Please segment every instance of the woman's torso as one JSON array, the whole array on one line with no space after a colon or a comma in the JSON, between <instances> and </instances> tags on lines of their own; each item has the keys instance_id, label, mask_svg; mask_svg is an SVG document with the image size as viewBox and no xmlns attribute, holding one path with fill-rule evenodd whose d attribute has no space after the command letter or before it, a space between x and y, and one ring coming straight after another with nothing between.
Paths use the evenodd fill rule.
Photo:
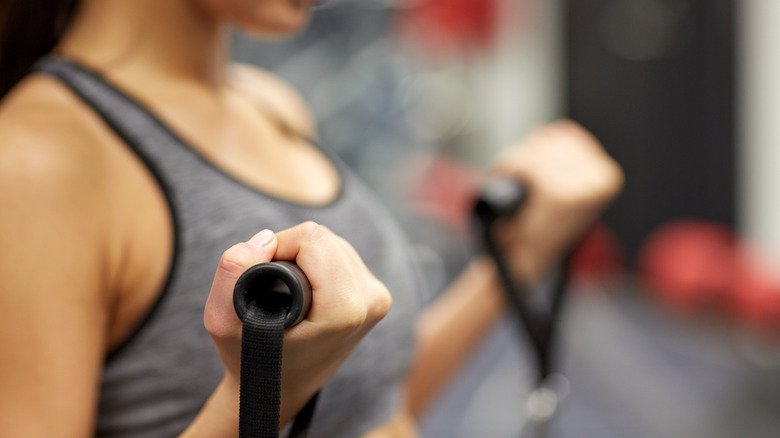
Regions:
<instances>
[{"instance_id":1,"label":"woman's torso","mask_svg":"<svg viewBox=\"0 0 780 438\"><path fill-rule=\"evenodd\" d=\"M98 436L167 436L182 430L194 417L222 375L222 365L202 324L202 310L220 252L264 228L280 230L309 219L320 222L351 242L373 272L393 292L394 306L389 315L368 335L324 389L312 428L312 436L356 436L390 419L401 407L401 384L411 353L414 315L418 306L418 283L403 235L372 195L344 167L310 146L275 132L263 117L256 118L258 125L242 131L223 114L212 114L185 98L167 107L166 120L200 122L174 132L135 100L107 86L99 77L69 64L49 64L51 71L66 78L73 90L99 109L110 145L101 145L101 152L110 156L113 189L118 200L109 207L115 209L117 236L124 241L121 258L126 264L125 274L117 277L115 314L110 332L111 346L102 377L97 423ZM154 108L163 107L161 98L151 98ZM197 147L181 137L199 139ZM254 145L246 142L253 135L258 137ZM195 109L186 116L188 105ZM79 111L93 113L84 106Z\"/></svg>"}]
</instances>

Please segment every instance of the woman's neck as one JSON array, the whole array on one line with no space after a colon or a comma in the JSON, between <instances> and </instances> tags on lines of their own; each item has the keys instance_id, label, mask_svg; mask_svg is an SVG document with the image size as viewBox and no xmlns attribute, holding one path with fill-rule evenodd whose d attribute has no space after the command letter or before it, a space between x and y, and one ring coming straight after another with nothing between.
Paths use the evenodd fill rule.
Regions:
<instances>
[{"instance_id":1,"label":"woman's neck","mask_svg":"<svg viewBox=\"0 0 780 438\"><path fill-rule=\"evenodd\" d=\"M150 74L193 80L209 86L219 86L225 83L228 51L225 25L196 6L196 2L188 0L82 0L80 8L57 50L58 52L99 68L120 72L125 75L146 77Z\"/></svg>"}]
</instances>

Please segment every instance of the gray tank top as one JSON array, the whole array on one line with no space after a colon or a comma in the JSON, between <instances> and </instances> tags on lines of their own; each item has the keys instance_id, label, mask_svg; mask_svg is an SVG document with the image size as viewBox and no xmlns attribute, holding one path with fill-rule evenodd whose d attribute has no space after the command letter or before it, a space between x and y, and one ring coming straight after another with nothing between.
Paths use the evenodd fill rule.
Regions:
<instances>
[{"instance_id":1,"label":"gray tank top","mask_svg":"<svg viewBox=\"0 0 780 438\"><path fill-rule=\"evenodd\" d=\"M351 242L370 269L392 292L394 304L389 314L370 332L322 390L310 432L311 437L357 437L390 418L402 406L402 382L410 361L413 343L413 321L421 304L420 279L411 261L410 247L398 226L366 187L332 153L325 151L340 172L341 190L337 198L326 205L310 207L286 201L248 187L204 158L139 102L106 81L100 74L60 58L46 58L37 65L37 71L55 76L85 102L116 132L152 173L166 197L174 225L174 253L169 275L156 303L129 339L109 354L103 370L95 435L102 437L160 437L177 435L192 421L221 378L224 368L203 325L203 309L218 259L225 249L264 228L281 230L310 219L325 225Z\"/></svg>"}]
</instances>

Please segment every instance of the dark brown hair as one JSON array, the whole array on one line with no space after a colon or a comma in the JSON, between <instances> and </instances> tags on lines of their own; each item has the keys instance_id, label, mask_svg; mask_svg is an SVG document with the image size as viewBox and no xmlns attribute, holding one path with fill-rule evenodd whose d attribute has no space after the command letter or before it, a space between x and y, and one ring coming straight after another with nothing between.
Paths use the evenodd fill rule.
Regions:
<instances>
[{"instance_id":1,"label":"dark brown hair","mask_svg":"<svg viewBox=\"0 0 780 438\"><path fill-rule=\"evenodd\" d=\"M71 20L78 0L0 0L0 100L27 73L36 60L53 49L61 37Z\"/></svg>"}]
</instances>

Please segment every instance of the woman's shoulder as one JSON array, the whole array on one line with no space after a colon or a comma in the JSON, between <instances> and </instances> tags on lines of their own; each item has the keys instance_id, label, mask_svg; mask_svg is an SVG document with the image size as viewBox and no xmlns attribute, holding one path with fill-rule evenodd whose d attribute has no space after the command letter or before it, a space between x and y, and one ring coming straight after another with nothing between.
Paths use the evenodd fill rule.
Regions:
<instances>
[{"instance_id":1,"label":"woman's shoulder","mask_svg":"<svg viewBox=\"0 0 780 438\"><path fill-rule=\"evenodd\" d=\"M99 121L85 108L81 102L54 79L43 75L31 75L16 86L0 103L0 162L8 166L36 174L48 174L52 177L73 175L72 170L78 169L77 175L81 177L95 177L99 175L90 172L102 157L99 145L107 139Z\"/></svg>"},{"instance_id":2,"label":"woman's shoulder","mask_svg":"<svg viewBox=\"0 0 780 438\"><path fill-rule=\"evenodd\" d=\"M253 65L241 63L234 63L231 67L231 75L232 85L250 99L270 117L274 118L288 130L312 139L316 138L316 123L307 103L303 97L290 82L273 73Z\"/></svg>"},{"instance_id":3,"label":"woman's shoulder","mask_svg":"<svg viewBox=\"0 0 780 438\"><path fill-rule=\"evenodd\" d=\"M76 215L94 215L99 213L100 207L109 196L110 184L106 184L108 177L105 164L109 157L101 143L110 137L101 132L99 120L82 107L79 101L51 78L35 75L24 80L0 102L0 186L7 187L0 203L16 205L18 214L35 214L35 200L67 199L71 201L61 208L71 208ZM21 207L34 209L25 213Z\"/></svg>"}]
</instances>

